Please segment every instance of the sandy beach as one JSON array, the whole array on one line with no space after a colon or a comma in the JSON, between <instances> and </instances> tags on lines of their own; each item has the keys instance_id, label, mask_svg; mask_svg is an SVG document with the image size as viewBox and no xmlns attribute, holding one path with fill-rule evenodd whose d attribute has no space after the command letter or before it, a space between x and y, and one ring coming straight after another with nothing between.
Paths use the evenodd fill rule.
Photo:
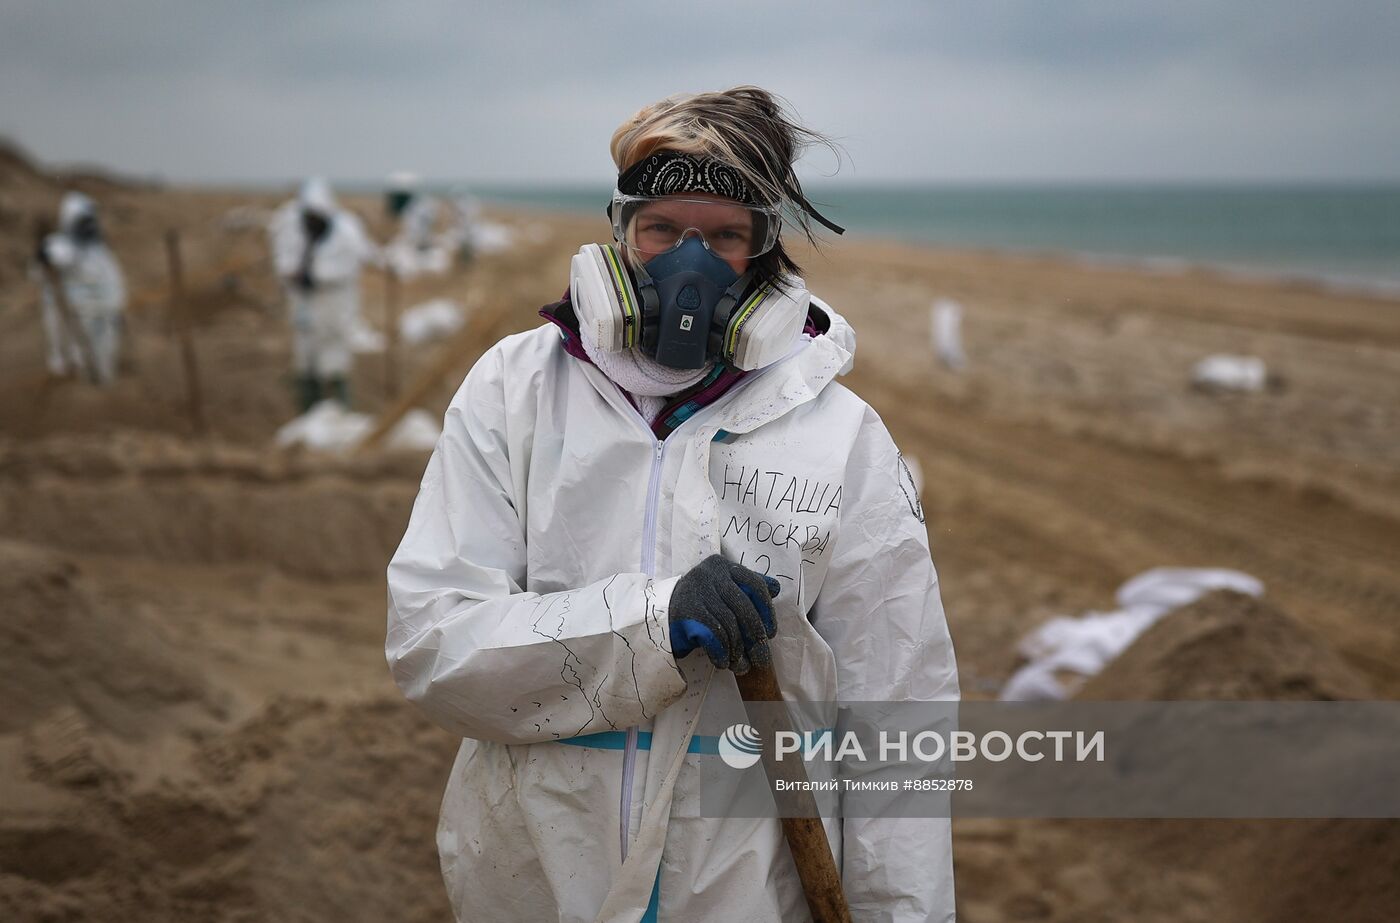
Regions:
<instances>
[{"instance_id":1,"label":"sandy beach","mask_svg":"<svg viewBox=\"0 0 1400 923\"><path fill-rule=\"evenodd\" d=\"M456 741L418 716L393 686L383 662L384 567L402 532L427 455L375 450L346 458L274 449L273 434L295 414L286 378L290 340L257 218L279 198L228 191L140 188L97 177L69 178L100 201L132 292L126 374L107 392L47 377L33 284L24 276L34 216L52 213L63 185L12 157L0 160L0 684L0 918L11 921L449 920L433 840L438 804ZM1016 667L1015 642L1050 616L1109 608L1122 581L1154 566L1234 567L1264 582L1263 617L1216 599L1158 624L1084 691L1097 698L1400 698L1400 303L1302 284L1088 265L1068 258L959 251L855 238L799 255L810 289L851 320L860 338L855 368L844 382L873 405L924 474L923 502L966 698L992 698ZM1385 821L964 821L954 824L961 921L1391 920L1400 915L1400 823ZM403 356L405 382L453 355L452 372L424 388L424 407L437 417L476 356L501 336L539 325L538 307L560 296L578 244L607 236L603 219L493 208L488 217L512 229L513 246L406 287L403 305L449 296L472 311L464 333ZM170 330L163 232L179 229L210 438L190 434L178 340ZM1260 393L1214 394L1190 386L1194 362L1213 352L1262 357L1272 382ZM938 366L929 349L929 304L939 296L962 303L969 365L959 373ZM361 356L351 388L360 411L385 406L383 357ZM366 275L364 311L372 328L384 324L384 280ZM373 202L350 200L382 241L388 232Z\"/></svg>"}]
</instances>

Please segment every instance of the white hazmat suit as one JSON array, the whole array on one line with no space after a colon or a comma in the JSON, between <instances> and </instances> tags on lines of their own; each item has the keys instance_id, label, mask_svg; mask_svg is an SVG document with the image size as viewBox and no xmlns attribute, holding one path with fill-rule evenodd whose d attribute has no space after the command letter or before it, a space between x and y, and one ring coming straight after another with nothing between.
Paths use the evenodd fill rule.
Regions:
<instances>
[{"instance_id":1,"label":"white hazmat suit","mask_svg":"<svg viewBox=\"0 0 1400 923\"><path fill-rule=\"evenodd\" d=\"M91 346L96 367L93 371L98 383L109 384L116 376L126 301L126 287L120 266L111 250L100 237L87 237L79 232L79 225L86 221L95 222L97 214L96 204L82 193L70 192L61 200L58 232L48 236L43 243L45 259L56 269L68 305ZM43 324L48 345L47 366L54 375L65 375L85 367L86 361L78 340L64 318L53 292L41 274L43 282Z\"/></svg>"},{"instance_id":2,"label":"white hazmat suit","mask_svg":"<svg viewBox=\"0 0 1400 923\"><path fill-rule=\"evenodd\" d=\"M284 204L274 213L269 229L275 269L285 286L293 332L293 369L304 382L342 381L350 374L353 358L353 335L360 321L359 275L363 264L377 259L377 251L356 215L338 206L327 183L313 178L304 184L297 199ZM319 241L309 236L303 217L309 212L323 217L329 225Z\"/></svg>"},{"instance_id":3,"label":"white hazmat suit","mask_svg":"<svg viewBox=\"0 0 1400 923\"><path fill-rule=\"evenodd\" d=\"M444 431L427 468L406 534L389 567L388 663L400 688L436 722L464 738L444 798L438 836L442 870L459 921L808 920L809 916L790 854L776 820L701 817L698 775L724 728L746 720L734 677L697 654L677 663L670 651L667 603L679 577L715 551L780 581L774 663L788 696L808 702L957 699L957 673L919 503L893 442L876 412L834 379L852 364L855 337L846 321L814 299L831 321L828 334L801 338L790 356L744 379L660 441L611 380L564 350L553 325L504 338L471 371L447 411ZM955 911L948 820L850 818L826 823L856 921L948 921Z\"/></svg>"},{"instance_id":4,"label":"white hazmat suit","mask_svg":"<svg viewBox=\"0 0 1400 923\"><path fill-rule=\"evenodd\" d=\"M399 277L407 279L423 274L441 274L449 268L451 257L449 249L453 242L450 234L437 235L436 228L441 207L439 201L422 190L421 180L414 173L398 172L389 177L386 191L391 211L397 218L399 226L397 234L385 249L387 263Z\"/></svg>"}]
</instances>

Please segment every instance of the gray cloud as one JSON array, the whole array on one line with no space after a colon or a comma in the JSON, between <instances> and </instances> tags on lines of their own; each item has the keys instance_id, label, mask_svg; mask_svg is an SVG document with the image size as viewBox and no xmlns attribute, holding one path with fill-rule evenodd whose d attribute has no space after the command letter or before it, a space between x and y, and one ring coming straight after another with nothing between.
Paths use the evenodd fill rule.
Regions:
<instances>
[{"instance_id":1,"label":"gray cloud","mask_svg":"<svg viewBox=\"0 0 1400 923\"><path fill-rule=\"evenodd\" d=\"M669 92L755 82L784 94L809 123L840 138L851 157L844 175L860 179L1003 179L1400 178L1400 126L1392 96L1400 81L1400 5L1384 0L1153 3L1070 0L987 4L916 2L710 2L688 5L631 2L383 3L358 0L207 2L144 0L123 3L10 1L0 13L0 129L50 160L93 162L180 179L280 179L312 172L367 179L404 166L432 176L494 180L607 178L611 169L605 145L613 127L637 107Z\"/></svg>"}]
</instances>

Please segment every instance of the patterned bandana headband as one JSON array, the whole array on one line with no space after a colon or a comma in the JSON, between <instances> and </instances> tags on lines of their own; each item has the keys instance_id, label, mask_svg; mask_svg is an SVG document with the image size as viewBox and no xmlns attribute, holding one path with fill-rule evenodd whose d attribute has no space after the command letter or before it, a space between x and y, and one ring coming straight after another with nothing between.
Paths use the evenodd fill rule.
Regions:
<instances>
[{"instance_id":1,"label":"patterned bandana headband","mask_svg":"<svg viewBox=\"0 0 1400 923\"><path fill-rule=\"evenodd\" d=\"M767 205L750 186L733 166L718 160L671 151L661 151L648 156L621 173L617 181L617 190L625 195L646 196L660 196L699 192L714 194L748 205ZM843 234L845 230L822 216L799 191L785 182L785 191L792 202L820 223L837 234Z\"/></svg>"},{"instance_id":2,"label":"patterned bandana headband","mask_svg":"<svg viewBox=\"0 0 1400 923\"><path fill-rule=\"evenodd\" d=\"M622 173L617 180L617 190L627 195L659 196L698 192L710 193L750 205L762 204L738 171L727 163L709 158L702 158L679 152L663 151L648 156Z\"/></svg>"}]
</instances>

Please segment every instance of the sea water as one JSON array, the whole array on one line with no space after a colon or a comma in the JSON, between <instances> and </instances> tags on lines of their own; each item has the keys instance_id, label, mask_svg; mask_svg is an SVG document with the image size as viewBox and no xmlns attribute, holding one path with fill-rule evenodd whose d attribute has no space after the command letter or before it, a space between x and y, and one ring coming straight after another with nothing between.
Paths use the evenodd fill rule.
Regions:
<instances>
[{"instance_id":1,"label":"sea water","mask_svg":"<svg viewBox=\"0 0 1400 923\"><path fill-rule=\"evenodd\" d=\"M856 236L930 242L951 247L1024 251L1068 255L1087 261L1136 263L1164 272L1200 265L1240 273L1311 279L1336 286L1400 296L1400 185L928 185L811 183L808 195L826 215ZM473 191L489 201L602 216L610 191L606 186L484 186Z\"/></svg>"}]
</instances>

